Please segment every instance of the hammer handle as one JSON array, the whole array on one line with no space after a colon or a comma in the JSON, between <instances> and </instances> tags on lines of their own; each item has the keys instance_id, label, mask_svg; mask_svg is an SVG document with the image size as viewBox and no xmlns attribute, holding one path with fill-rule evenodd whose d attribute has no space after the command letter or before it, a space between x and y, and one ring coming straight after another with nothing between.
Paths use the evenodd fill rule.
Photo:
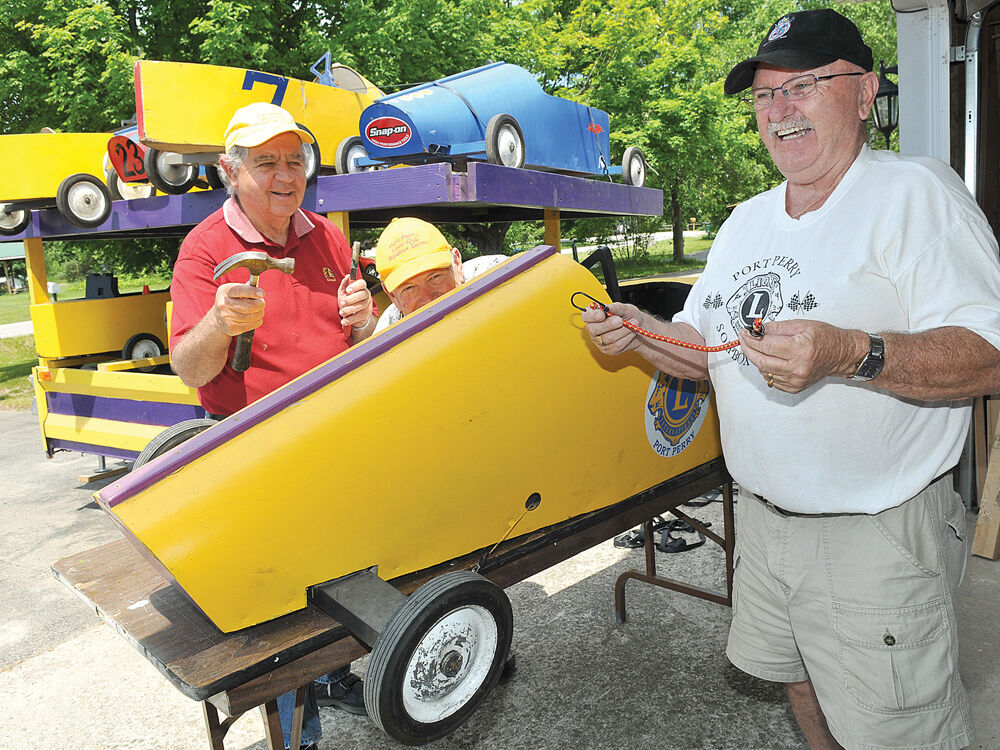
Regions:
<instances>
[{"instance_id":1,"label":"hammer handle","mask_svg":"<svg viewBox=\"0 0 1000 750\"><path fill-rule=\"evenodd\" d=\"M241 333L237 337L236 344L231 366L235 372L243 372L249 369L251 348L255 330L255 328ZM249 283L253 288L258 286L259 275L251 273Z\"/></svg>"},{"instance_id":2,"label":"hammer handle","mask_svg":"<svg viewBox=\"0 0 1000 750\"><path fill-rule=\"evenodd\" d=\"M242 333L237 336L236 345L231 365L234 372L243 372L249 369L251 348L255 330L253 329Z\"/></svg>"}]
</instances>

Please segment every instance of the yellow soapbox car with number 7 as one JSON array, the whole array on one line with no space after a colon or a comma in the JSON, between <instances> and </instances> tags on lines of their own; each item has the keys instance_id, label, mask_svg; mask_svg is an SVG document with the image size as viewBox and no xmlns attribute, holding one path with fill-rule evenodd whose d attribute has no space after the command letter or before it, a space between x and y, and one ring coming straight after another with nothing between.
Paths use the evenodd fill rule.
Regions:
<instances>
[{"instance_id":1,"label":"yellow soapbox car with number 7","mask_svg":"<svg viewBox=\"0 0 1000 750\"><path fill-rule=\"evenodd\" d=\"M510 647L512 611L504 591L478 573L460 569L432 579L407 597L386 582L483 549L483 561L498 542L557 525L636 496L721 456L719 431L708 382L683 381L661 374L634 354L608 358L592 346L570 296L581 291L607 302L608 295L589 270L546 246L516 256L228 418L170 448L95 495L129 538L224 632L239 630L317 603L372 648L364 689L368 713L387 733L407 744L421 744L447 733L467 718L497 681Z\"/></svg>"}]
</instances>

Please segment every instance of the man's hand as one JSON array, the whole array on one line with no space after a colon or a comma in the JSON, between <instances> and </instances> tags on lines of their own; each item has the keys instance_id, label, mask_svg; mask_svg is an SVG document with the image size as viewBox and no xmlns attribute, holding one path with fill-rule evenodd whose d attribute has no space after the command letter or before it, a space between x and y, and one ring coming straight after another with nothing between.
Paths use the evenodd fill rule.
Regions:
<instances>
[{"instance_id":1,"label":"man's hand","mask_svg":"<svg viewBox=\"0 0 1000 750\"><path fill-rule=\"evenodd\" d=\"M346 276L342 279L338 292L338 302L342 325L358 329L364 328L368 325L373 313L372 297L363 278L351 281L350 276Z\"/></svg>"},{"instance_id":2,"label":"man's hand","mask_svg":"<svg viewBox=\"0 0 1000 750\"><path fill-rule=\"evenodd\" d=\"M766 323L764 337L758 338L745 334L740 337L742 349L751 363L757 367L765 381L773 382L773 387L791 393L798 393L827 376L849 377L854 374L858 363L868 351L868 338L863 331L839 328L822 322L810 320L787 320Z\"/></svg>"},{"instance_id":3,"label":"man's hand","mask_svg":"<svg viewBox=\"0 0 1000 750\"><path fill-rule=\"evenodd\" d=\"M614 302L609 306L611 315L607 316L600 308L589 308L583 312L582 317L592 341L596 347L606 354L617 355L629 350L636 349L639 345L638 335L623 325L623 318L638 325L641 313L637 307L629 304Z\"/></svg>"},{"instance_id":4,"label":"man's hand","mask_svg":"<svg viewBox=\"0 0 1000 750\"><path fill-rule=\"evenodd\" d=\"M228 336L232 337L244 332L255 329L262 324L265 306L263 289L246 284L226 283L219 286L216 292L213 314L213 319L218 330Z\"/></svg>"}]
</instances>

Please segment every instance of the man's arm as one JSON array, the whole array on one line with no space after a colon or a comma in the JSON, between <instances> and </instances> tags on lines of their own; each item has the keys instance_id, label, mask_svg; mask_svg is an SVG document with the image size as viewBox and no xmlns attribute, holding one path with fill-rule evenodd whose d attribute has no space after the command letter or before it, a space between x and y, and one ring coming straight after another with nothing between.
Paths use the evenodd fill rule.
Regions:
<instances>
[{"instance_id":1,"label":"man's arm","mask_svg":"<svg viewBox=\"0 0 1000 750\"><path fill-rule=\"evenodd\" d=\"M705 340L698 331L685 323L667 323L630 304L612 303L610 309L612 314L606 317L601 309L587 309L582 316L594 345L605 354L617 355L627 351L635 351L658 369L678 377L696 380L708 379L707 353L680 347L639 335L623 325L624 319L645 330L664 336L704 346Z\"/></svg>"},{"instance_id":2,"label":"man's arm","mask_svg":"<svg viewBox=\"0 0 1000 750\"><path fill-rule=\"evenodd\" d=\"M976 333L963 327L948 326L917 333L876 332L885 340L885 365L882 371L870 384L899 396L920 401L946 401L963 399L1000 391L1000 351ZM797 394L825 376L850 377L869 350L869 339L864 331L840 328L815 321L776 321L768 325L762 339L742 339L743 350L765 379L771 374L775 388Z\"/></svg>"},{"instance_id":3,"label":"man's arm","mask_svg":"<svg viewBox=\"0 0 1000 750\"><path fill-rule=\"evenodd\" d=\"M264 308L263 289L245 284L223 284L217 288L214 305L196 325L187 332L171 352L171 363L175 372L188 387L198 388L208 383L220 373L225 366L232 337L260 326L263 320Z\"/></svg>"}]
</instances>

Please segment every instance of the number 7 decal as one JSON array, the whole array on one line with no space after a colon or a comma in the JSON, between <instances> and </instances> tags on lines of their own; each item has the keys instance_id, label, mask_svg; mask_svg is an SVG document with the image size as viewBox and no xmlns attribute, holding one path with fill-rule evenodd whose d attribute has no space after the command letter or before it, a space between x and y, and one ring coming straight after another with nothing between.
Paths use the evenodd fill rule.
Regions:
<instances>
[{"instance_id":1,"label":"number 7 decal","mask_svg":"<svg viewBox=\"0 0 1000 750\"><path fill-rule=\"evenodd\" d=\"M242 89L248 91L253 89L254 84L259 83L266 85L274 85L276 89L271 101L272 104L280 106L284 96L288 83L288 78L273 74L256 71L247 70L245 76Z\"/></svg>"}]
</instances>

